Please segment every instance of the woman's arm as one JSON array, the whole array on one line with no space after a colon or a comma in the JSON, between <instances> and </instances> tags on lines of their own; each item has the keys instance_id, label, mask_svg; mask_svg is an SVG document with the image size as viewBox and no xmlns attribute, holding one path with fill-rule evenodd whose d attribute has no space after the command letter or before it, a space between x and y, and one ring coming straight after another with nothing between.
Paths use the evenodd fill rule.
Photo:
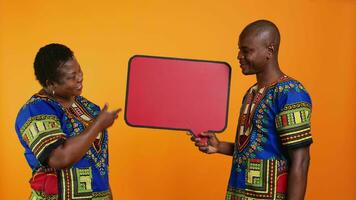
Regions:
<instances>
[{"instance_id":1,"label":"woman's arm","mask_svg":"<svg viewBox=\"0 0 356 200\"><path fill-rule=\"evenodd\" d=\"M113 111L107 111L107 105L105 105L103 109L99 115L91 125L85 129L82 133L78 135L65 140L65 142L52 151L48 159L48 165L53 168L64 169L62 168L67 168L72 165L83 157L90 147L95 140L98 134L103 130L111 126L114 122L114 120L118 117L118 113L122 110L118 109Z\"/></svg>"}]
</instances>

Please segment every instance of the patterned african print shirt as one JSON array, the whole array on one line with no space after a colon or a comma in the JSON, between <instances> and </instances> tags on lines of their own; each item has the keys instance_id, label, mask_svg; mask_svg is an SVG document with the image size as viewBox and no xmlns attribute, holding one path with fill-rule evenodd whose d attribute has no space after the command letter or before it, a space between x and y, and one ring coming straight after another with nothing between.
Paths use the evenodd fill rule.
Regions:
<instances>
[{"instance_id":1,"label":"patterned african print shirt","mask_svg":"<svg viewBox=\"0 0 356 200\"><path fill-rule=\"evenodd\" d=\"M244 96L239 119L231 172L226 197L227 200L235 200L286 199L286 195L289 160L287 150L308 146L312 143L312 138L310 133L311 99L309 95L301 83L284 75L279 81L267 87L259 88L255 85L250 88Z\"/></svg>"},{"instance_id":2,"label":"patterned african print shirt","mask_svg":"<svg viewBox=\"0 0 356 200\"><path fill-rule=\"evenodd\" d=\"M65 169L55 169L48 166L47 161L50 153L67 139L82 133L93 121L100 112L100 108L83 97L79 96L75 97L75 101L70 108L65 108L59 104L56 100L50 98L43 91L34 95L30 99L21 109L18 114L15 127L19 139L25 150L24 154L27 161L32 170L32 176L30 183L32 190L30 200L45 199L94 199L98 200L109 199L110 193L108 178L108 138L106 130L100 133L90 148L82 159L69 168Z\"/></svg>"}]
</instances>

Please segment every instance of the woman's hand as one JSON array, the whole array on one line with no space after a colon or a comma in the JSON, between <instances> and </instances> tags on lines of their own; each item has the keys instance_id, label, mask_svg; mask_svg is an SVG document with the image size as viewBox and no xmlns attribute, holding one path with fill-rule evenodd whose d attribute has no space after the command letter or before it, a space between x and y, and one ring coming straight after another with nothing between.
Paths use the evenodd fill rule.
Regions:
<instances>
[{"instance_id":1,"label":"woman's hand","mask_svg":"<svg viewBox=\"0 0 356 200\"><path fill-rule=\"evenodd\" d=\"M108 111L108 106L109 105L105 104L101 111L96 120L98 124L99 124L102 129L105 129L111 126L117 118L119 113L121 110L121 108L112 111Z\"/></svg>"},{"instance_id":2,"label":"woman's hand","mask_svg":"<svg viewBox=\"0 0 356 200\"><path fill-rule=\"evenodd\" d=\"M52 151L48 159L48 165L53 168L62 169L67 168L71 166L82 158L95 140L97 136L102 130L107 128L111 126L117 118L119 113L121 109L114 110L112 111L108 111L108 107L106 103L101 112L96 119L94 123L89 126L80 134L69 138L65 140L65 142Z\"/></svg>"}]
</instances>

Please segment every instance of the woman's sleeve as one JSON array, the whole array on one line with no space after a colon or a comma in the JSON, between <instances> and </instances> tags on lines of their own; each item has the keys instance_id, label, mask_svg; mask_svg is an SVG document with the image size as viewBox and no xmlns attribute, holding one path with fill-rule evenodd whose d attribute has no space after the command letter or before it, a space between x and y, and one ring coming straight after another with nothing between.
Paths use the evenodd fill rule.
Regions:
<instances>
[{"instance_id":1,"label":"woman's sleeve","mask_svg":"<svg viewBox=\"0 0 356 200\"><path fill-rule=\"evenodd\" d=\"M58 116L58 112L47 102L41 101L39 102L33 103L25 106L19 113L17 122L21 124L17 124L19 128L20 139L22 139L33 153L42 165L47 165L47 161L49 156L51 152L65 141L66 137L61 128L61 124Z\"/></svg>"}]
</instances>

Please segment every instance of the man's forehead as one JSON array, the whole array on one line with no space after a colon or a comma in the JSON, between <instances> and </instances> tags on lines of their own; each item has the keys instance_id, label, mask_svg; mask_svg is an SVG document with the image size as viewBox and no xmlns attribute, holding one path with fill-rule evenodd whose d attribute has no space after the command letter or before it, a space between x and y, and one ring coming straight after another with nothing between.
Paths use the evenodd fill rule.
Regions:
<instances>
[{"instance_id":1,"label":"man's forehead","mask_svg":"<svg viewBox=\"0 0 356 200\"><path fill-rule=\"evenodd\" d=\"M251 35L243 36L240 35L238 44L239 44L240 47L245 46L247 47L250 46L255 43L256 39L257 38Z\"/></svg>"}]
</instances>

